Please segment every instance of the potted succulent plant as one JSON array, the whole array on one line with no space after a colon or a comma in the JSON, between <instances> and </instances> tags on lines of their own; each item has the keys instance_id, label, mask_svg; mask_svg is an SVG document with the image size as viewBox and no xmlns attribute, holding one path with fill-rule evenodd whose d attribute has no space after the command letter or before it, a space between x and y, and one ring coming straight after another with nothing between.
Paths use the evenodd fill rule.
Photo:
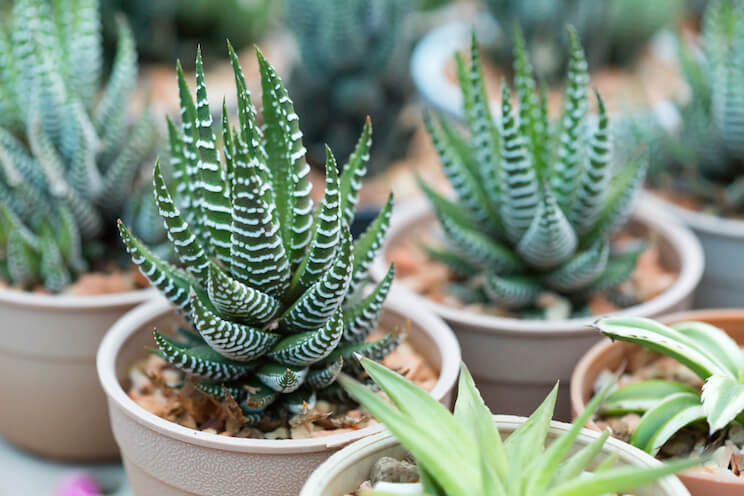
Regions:
<instances>
[{"instance_id":1,"label":"potted succulent plant","mask_svg":"<svg viewBox=\"0 0 744 496\"><path fill-rule=\"evenodd\" d=\"M664 324L649 319L616 317L601 319L594 325L601 333L619 342L603 342L588 351L578 364L572 378L571 391L572 407L576 413L580 413L605 374L624 368L619 387L608 395L596 417L590 418L589 426L595 428L602 424L614 425L614 434L649 453L663 459L695 452L712 451L711 461L704 467L683 473L680 478L693 495L714 494L739 494L744 486L737 467L742 440L737 435L742 410L741 383L744 355L740 348L743 339L744 321L741 310L701 310L667 316L663 320Z\"/></svg>"},{"instance_id":2,"label":"potted succulent plant","mask_svg":"<svg viewBox=\"0 0 744 496\"><path fill-rule=\"evenodd\" d=\"M662 75L665 86L626 73L653 36L664 28L672 26L683 11L684 3L678 0L603 2L588 0L570 0L521 2L517 0L488 0L483 2L491 14L479 13L473 21L456 20L440 25L423 37L414 49L411 60L411 72L416 89L425 101L438 111L464 120L463 103L451 65L451 58L455 52L467 50L471 30L475 27L488 54L488 73L493 79L488 84L498 84L498 75L508 73L506 68L515 48L514 40L522 29L528 44L528 49L540 79L553 83L558 82L569 62L568 51L570 40L565 36L564 27L568 24L573 25L587 48L587 57L591 72L598 76L596 84L600 89L615 93L624 110L630 102L640 101L645 106L648 102L646 85L658 86L664 96L674 89L675 84L668 84L668 70Z\"/></svg>"},{"instance_id":3,"label":"potted succulent plant","mask_svg":"<svg viewBox=\"0 0 744 496\"><path fill-rule=\"evenodd\" d=\"M201 55L196 56L196 105L179 66L178 77L182 122L180 128L169 122L175 187L172 195L156 164L153 177L155 198L180 266L172 265L155 254L120 221L120 232L134 262L175 307L175 311L163 302L131 312L113 327L99 350L98 363L100 379L109 399L114 430L135 494L295 494L306 477L331 451L380 428L353 422L360 417L346 411L347 398L335 381L342 369L361 378L355 354L383 360L405 339L405 319L411 319L410 340L442 372L432 394L445 401L455 381L458 346L442 322L401 302L386 309L382 305L391 287L394 267L370 292L365 291L368 268L381 245L390 220L392 197L366 231L353 243L349 230L371 143L370 120L340 176L332 153L327 149L325 193L319 206L314 208L299 120L287 91L271 65L257 52L262 81L263 129L260 125L235 53L230 49L238 95L239 125L232 128L223 111L222 165L208 105ZM137 389L132 362L143 355L142 343L153 345L151 334L155 323L154 352L168 364L171 380L161 375L166 384ZM172 420L151 405L160 392L167 397L165 407L186 414ZM174 326L189 322L196 331L181 330L182 340L173 337ZM372 334L376 329L390 331L375 339ZM335 434L335 426L349 427ZM136 402L139 393L150 396Z\"/></svg>"},{"instance_id":4,"label":"potted succulent plant","mask_svg":"<svg viewBox=\"0 0 744 496\"><path fill-rule=\"evenodd\" d=\"M325 159L324 147L327 142L337 155L346 156L351 153L355 146L359 123L369 114L378 130L368 167L371 173L380 173L393 160L403 157L415 127L404 118L406 107L414 90L409 75L404 66L408 59L410 43L403 28L412 3L393 0L289 0L285 5L287 24L296 39L301 55L289 81L289 87L295 98L296 109L304 118L310 158L314 164L322 164Z\"/></svg>"},{"instance_id":5,"label":"potted succulent plant","mask_svg":"<svg viewBox=\"0 0 744 496\"><path fill-rule=\"evenodd\" d=\"M549 495L597 495L639 489L634 494L678 495L687 493L676 478L666 476L699 463L693 459L681 460L662 466L638 450L608 438L608 433L594 433L582 428L583 423L600 404L602 395L595 398L584 414L571 425L550 421L558 391L557 385L529 418L492 415L483 402L466 367L461 370L458 397L453 415L424 392L398 374L363 358L363 366L392 401L393 405L368 390L365 386L345 376L340 379L345 388L388 427L397 440L386 435L353 444L327 461L310 478L299 496L342 496L358 490L361 495L393 495L398 494L455 496L544 494ZM396 470L390 456L402 457L406 450L414 457L418 474L406 474L404 470ZM387 470L377 470L373 488L369 478L371 465L380 466L382 461L387 465ZM623 466L612 468L619 459Z\"/></svg>"},{"instance_id":6,"label":"potted succulent plant","mask_svg":"<svg viewBox=\"0 0 744 496\"><path fill-rule=\"evenodd\" d=\"M739 253L744 242L744 223L740 218L744 208L744 179L742 175L744 160L740 122L744 107L738 95L738 82L744 74L742 66L730 62L744 56L744 49L738 41L744 34L744 2L736 0L717 0L709 2L702 25L702 46L689 49L681 44L681 65L690 90L690 101L679 109L680 125L673 135L663 135L659 140L657 166L650 170L649 185L653 193L654 204L670 211L693 230L701 241L706 257L705 272L695 297L695 305L701 308L741 306L742 300L739 295L744 286L744 268L728 262Z\"/></svg>"},{"instance_id":7,"label":"potted succulent plant","mask_svg":"<svg viewBox=\"0 0 744 496\"><path fill-rule=\"evenodd\" d=\"M126 265L113 224L114 218L125 215L141 235L155 245L165 239L165 230L149 221L155 204L144 193L137 176L154 147L157 135L148 111L130 125L130 100L137 78L137 56L129 26L119 18L119 43L107 85L99 85L103 66L100 41L100 17L95 2L52 3L45 0L19 0L13 3L11 14L0 22L0 282L0 317L3 322L0 355L0 395L3 399L3 418L0 434L11 442L41 455L72 459L99 459L117 457L118 451L110 432L104 395L95 381L94 356L103 334L120 315L153 295Z\"/></svg>"},{"instance_id":8,"label":"potted succulent plant","mask_svg":"<svg viewBox=\"0 0 744 496\"><path fill-rule=\"evenodd\" d=\"M571 30L571 54L561 123L555 131L546 113L544 96L538 95L523 43L518 40L515 61L515 83L519 109L512 108L509 86L503 85L500 123L491 117L475 37L472 44L470 66L458 57L458 72L465 101L469 139L442 119L427 117L428 130L456 197L456 202L437 193L422 180L422 186L434 209L408 207L395 216L384 255L373 269L374 277L382 278L388 260L394 260L418 301L429 306L452 325L462 345L465 362L470 366L490 407L503 413L522 414L547 393L556 377L566 382L577 359L598 337L587 327L592 315L615 311L636 315L654 315L689 306L692 292L702 272L702 251L691 233L667 218L642 206L630 217L646 171L646 156L640 155L620 163L614 162L607 114L597 93L598 121L594 129L588 129L586 63L576 34ZM568 418L568 391L559 395L558 418ZM619 230L646 241L619 240ZM445 236L433 237L435 216ZM430 283L431 291L417 284L419 276ZM640 258L654 263L636 271Z\"/></svg>"}]
</instances>

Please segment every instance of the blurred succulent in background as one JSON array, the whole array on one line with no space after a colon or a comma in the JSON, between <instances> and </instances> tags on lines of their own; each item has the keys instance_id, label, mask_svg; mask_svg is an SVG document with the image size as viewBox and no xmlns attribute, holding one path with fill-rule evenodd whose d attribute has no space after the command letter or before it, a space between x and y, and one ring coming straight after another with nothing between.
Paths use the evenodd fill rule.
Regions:
<instances>
[{"instance_id":1,"label":"blurred succulent in background","mask_svg":"<svg viewBox=\"0 0 744 496\"><path fill-rule=\"evenodd\" d=\"M643 156L615 167L608 118L600 96L596 94L599 116L596 128L589 130L587 120L587 64L576 32L570 29L571 51L561 122L554 131L547 115L545 92L538 92L521 35L517 31L514 67L518 109L513 111L509 86L503 81L500 123L495 120L489 108L475 36L472 43L470 67L458 55L457 64L470 137L465 138L443 120L426 116L427 126L445 172L456 194L456 202L447 199L421 183L434 208L447 239L448 247L444 250L429 248L430 255L446 264L480 290L484 299L509 309L531 308L541 293L551 291L571 298L580 308L591 294L616 287L633 272L640 249L612 254L610 238L628 219L633 202L644 181L647 159Z\"/></svg>"},{"instance_id":2,"label":"blurred succulent in background","mask_svg":"<svg viewBox=\"0 0 744 496\"><path fill-rule=\"evenodd\" d=\"M154 173L154 195L171 243L184 269L161 260L121 222L120 232L133 260L149 280L169 298L198 331L188 342L177 341L155 332L157 353L176 367L205 381L198 387L210 394L224 398L227 392L242 405L247 421L255 422L281 411L297 413L314 404L317 394L336 396L341 391L334 383L342 367L351 373L359 372L354 353L380 360L397 346L403 334L395 331L376 341L364 341L375 328L393 277L393 266L371 293L364 293L370 263L382 244L392 209L392 196L365 233L353 243L349 230L371 144L371 126L369 119L343 173L339 177L334 157L327 148L325 193L322 202L314 210L299 120L287 92L272 66L258 53L261 78L264 127L258 125L257 116L235 53L230 47L237 91L239 126L232 129L223 108L222 135L222 166L208 102L201 55L196 58L196 105L179 66L178 81L182 121L180 128L168 122L176 194L170 192L157 164Z\"/></svg>"},{"instance_id":3,"label":"blurred succulent in background","mask_svg":"<svg viewBox=\"0 0 744 496\"><path fill-rule=\"evenodd\" d=\"M103 242L116 243L112 235L113 220L124 212L142 166L154 147L157 134L148 111L130 125L131 97L137 81L137 54L128 24L122 18L118 19L119 41L112 71L106 86L100 87L102 67L99 12L96 0L72 0L53 2L42 0L19 0L14 3L11 17L0 21L0 210L0 265L12 284L26 288L41 283L53 292L58 291L97 260L96 254L112 259L110 250L100 247Z\"/></svg>"},{"instance_id":4,"label":"blurred succulent in background","mask_svg":"<svg viewBox=\"0 0 744 496\"><path fill-rule=\"evenodd\" d=\"M489 9L501 28L496 50L496 58L505 63L512 52L513 22L518 22L524 33L537 74L542 78L553 80L557 79L568 63L567 48L569 41L564 34L564 27L568 24L574 26L587 51L587 59L592 70L608 65L624 65L630 62L655 33L665 26L672 26L684 10L685 0L632 0L610 1L582 0L486 0Z\"/></svg>"},{"instance_id":5,"label":"blurred succulent in background","mask_svg":"<svg viewBox=\"0 0 744 496\"><path fill-rule=\"evenodd\" d=\"M609 434L605 431L590 443L580 448L575 445L583 427L599 406L607 390L597 395L567 429L546 446L558 389L557 385L529 418L503 440L465 365L461 368L457 399L453 414L423 390L396 373L367 359L362 359L362 365L390 399L392 404L350 378L342 376L340 382L356 400L387 426L403 447L413 455L418 465L420 483L394 483L380 484L379 491L362 491L363 496L402 494L421 496L515 496L519 495L572 496L589 496L621 493L650 483L660 478L701 463L694 459L679 460L657 467L612 467L616 457L600 454Z\"/></svg>"},{"instance_id":6,"label":"blurred succulent in background","mask_svg":"<svg viewBox=\"0 0 744 496\"><path fill-rule=\"evenodd\" d=\"M744 88L741 83L744 76L744 2L737 0L713 0L705 11L702 29L702 53L680 42L680 59L682 68L691 92L690 102L680 108L681 124L678 134L666 136L660 132L655 160L661 166L653 168L650 178L650 185L691 194L701 199L705 207L712 206L717 214L734 214L744 209Z\"/></svg>"},{"instance_id":7,"label":"blurred succulent in background","mask_svg":"<svg viewBox=\"0 0 744 496\"><path fill-rule=\"evenodd\" d=\"M411 8L411 0L286 0L287 24L293 33L301 52L301 59L292 76L290 87L294 95L298 111L303 117L311 161L320 165L324 159L323 147L326 142L341 156L346 156L353 150L360 124L370 115L378 132L369 167L372 173L378 172L394 158L403 156L412 129L401 121L401 113L411 92L407 66L409 46L404 41L402 30L406 16Z\"/></svg>"},{"instance_id":8,"label":"blurred succulent in background","mask_svg":"<svg viewBox=\"0 0 744 496\"><path fill-rule=\"evenodd\" d=\"M280 2L273 0L101 0L104 40L107 51L114 52L116 41L116 27L113 21L116 12L124 13L130 21L142 62L162 62L170 64L177 59L181 60L192 69L193 53L199 45L205 57L215 59L224 56L224 42L227 37L237 50L259 40L272 24Z\"/></svg>"}]
</instances>

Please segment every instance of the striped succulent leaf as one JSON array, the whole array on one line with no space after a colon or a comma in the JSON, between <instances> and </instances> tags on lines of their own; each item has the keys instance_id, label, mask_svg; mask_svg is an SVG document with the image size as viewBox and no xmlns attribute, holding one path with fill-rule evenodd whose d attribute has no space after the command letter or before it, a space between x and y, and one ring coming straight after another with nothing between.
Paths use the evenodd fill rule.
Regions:
<instances>
[{"instance_id":1,"label":"striped succulent leaf","mask_svg":"<svg viewBox=\"0 0 744 496\"><path fill-rule=\"evenodd\" d=\"M108 244L104 250L91 250L87 257L93 257L96 252L113 259L115 240L108 226L119 216L127 216L141 199L138 174L156 145L157 135L148 110L135 120L130 120L131 102L137 79L137 55L131 31L124 18L117 19L118 43L111 72L105 84L101 84L102 68L101 24L98 2L91 0L52 2L48 0L18 0L0 26L0 58L3 68L0 78L0 107L4 115L0 118L0 188L3 192L3 201L19 220L43 240L45 247L39 271L9 271L10 283L23 288L41 284L54 293L60 291L96 260L83 258L82 245L103 242ZM166 233L134 222L133 226L154 242L162 242ZM6 265L5 253L19 254L18 236L12 235L15 247L0 246L0 265ZM42 224L48 233L41 233Z\"/></svg>"},{"instance_id":2,"label":"striped succulent leaf","mask_svg":"<svg viewBox=\"0 0 744 496\"><path fill-rule=\"evenodd\" d=\"M728 425L744 412L744 354L734 340L723 330L709 324L700 322L684 322L668 326L646 318L601 318L594 326L601 333L613 339L632 342L675 359L684 365L705 381L702 391L682 391L670 396L657 395L659 401L643 404L645 412L640 423L641 432L634 433L633 444L654 453L660 448L663 443L684 426L694 421L706 419L711 433L719 431ZM652 396L649 392L653 387L647 386L647 390L633 391L619 389L618 395L633 399L643 395Z\"/></svg>"},{"instance_id":3,"label":"striped succulent leaf","mask_svg":"<svg viewBox=\"0 0 744 496\"><path fill-rule=\"evenodd\" d=\"M118 227L132 259L155 286L163 292L195 327L181 341L156 334L157 353L176 367L201 378L199 390L223 400L228 392L240 405L249 421L257 422L266 415L277 418L300 414L315 401L316 393L332 387L342 368L357 372L355 353L381 360L397 346L405 333L391 333L376 341L369 340L392 282L393 270L368 293L363 293L371 261L382 246L393 206L391 197L365 233L354 243L349 230L371 142L371 123L366 122L357 146L340 178L333 153L328 148L323 201L313 210L298 120L284 86L269 63L258 53L262 81L265 129L261 130L237 57L229 46L238 98L238 126L231 127L228 116L222 115L222 154L218 149L215 126L208 108L201 56L196 54L196 102L191 96L182 70L177 68L182 121L179 126L168 120L174 190L169 189L160 164L154 165L153 195L181 269L161 259L121 222Z\"/></svg>"},{"instance_id":4,"label":"striped succulent leaf","mask_svg":"<svg viewBox=\"0 0 744 496\"><path fill-rule=\"evenodd\" d=\"M552 126L548 116L544 87L539 91L518 25L515 29L514 83L518 108L514 108L508 84L503 81L498 125L490 113L475 37L473 41L469 65L460 55L456 57L457 71L463 97L469 140L461 136L443 120L425 115L426 126L456 198L451 200L441 196L420 180L421 187L432 204L450 247L431 251L431 256L451 267L461 276L470 279L468 286L502 307L529 310L544 291L557 292L580 304L595 292L612 290L633 273L637 257L611 256L611 236L626 223L645 176L648 161L644 153L623 164L614 164L609 119L601 97L597 94L599 120L590 133L587 129L587 65L581 44L574 30L569 28L570 54L562 115L558 126Z\"/></svg>"}]
</instances>

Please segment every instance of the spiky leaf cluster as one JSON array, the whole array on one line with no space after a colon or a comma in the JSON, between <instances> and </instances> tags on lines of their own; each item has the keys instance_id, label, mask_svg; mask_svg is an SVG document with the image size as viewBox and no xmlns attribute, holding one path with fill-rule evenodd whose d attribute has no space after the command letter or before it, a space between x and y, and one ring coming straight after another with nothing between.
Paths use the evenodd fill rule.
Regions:
<instances>
[{"instance_id":1,"label":"spiky leaf cluster","mask_svg":"<svg viewBox=\"0 0 744 496\"><path fill-rule=\"evenodd\" d=\"M631 437L632 444L655 455L662 446L680 430L694 422L706 421L711 434L718 432L737 420L741 422L744 415L744 354L737 343L721 329L703 322L683 322L669 326L645 318L605 318L593 324L602 334L612 339L635 343L654 352L660 353L677 360L704 381L702 392L675 381L653 379L629 384L619 388L609 395L603 409L604 415L624 415L631 412L643 414Z\"/></svg>"},{"instance_id":2,"label":"spiky leaf cluster","mask_svg":"<svg viewBox=\"0 0 744 496\"><path fill-rule=\"evenodd\" d=\"M581 299L594 292L615 287L632 273L638 253L611 253L609 237L627 221L634 199L643 182L647 164L643 158L624 164L618 169L613 162L608 116L598 93L598 123L594 129L588 129L587 108L587 67L581 45L574 31L570 29L571 53L561 119L554 131L547 116L545 92L537 92L521 36L517 34L514 70L518 108L513 108L510 89L504 81L499 119L493 117L489 107L475 35L471 51L472 61L468 66L459 56L457 60L469 135L466 139L442 120L427 116L427 126L447 176L456 194L456 202L446 199L422 183L425 192L431 201L451 247L448 251L432 253L465 277L479 276L485 294L490 301L508 308L528 307L546 290Z\"/></svg>"},{"instance_id":3,"label":"spiky leaf cluster","mask_svg":"<svg viewBox=\"0 0 744 496\"><path fill-rule=\"evenodd\" d=\"M178 341L155 332L158 354L183 371L204 381L203 390L220 396L223 386L240 402L248 418L255 421L282 408L294 412L303 402L311 406L318 392L332 394L335 380L342 367L355 372L354 352L380 360L396 347L402 335L396 331L376 341L366 340L377 323L381 308L392 282L393 268L369 294L363 293L369 265L380 247L389 224L392 196L364 234L353 243L348 227L353 217L371 142L371 125L369 119L343 173L339 177L334 156L327 148L325 192L321 203L314 208L299 120L283 83L261 53L257 53L261 77L264 127L258 125L256 112L235 52L230 49L237 91L239 123L232 127L223 108L221 154L208 102L201 53L196 58L196 100L192 96L179 64L178 85L181 107L181 126L168 122L174 179L172 190L166 183L157 164L153 173L154 197L182 269L163 261L121 222L120 232L132 259L154 286L163 292L199 333L189 342Z\"/></svg>"},{"instance_id":4,"label":"spiky leaf cluster","mask_svg":"<svg viewBox=\"0 0 744 496\"><path fill-rule=\"evenodd\" d=\"M680 63L691 93L690 102L680 108L681 124L679 135L662 137L660 141L660 167L649 176L654 186L675 188L696 195L707 203L717 206L720 213L738 213L744 208L744 91L741 82L744 77L744 2L737 0L713 0L706 9L702 26L702 51L680 42Z\"/></svg>"},{"instance_id":5,"label":"spiky leaf cluster","mask_svg":"<svg viewBox=\"0 0 744 496\"><path fill-rule=\"evenodd\" d=\"M465 365L461 370L458 395L453 414L423 390L396 373L368 360L362 360L363 366L392 401L392 405L352 379L343 376L340 381L353 397L387 426L403 447L415 457L420 475L419 484L389 484L386 490L362 492L364 496L381 496L391 494L410 494L418 496L588 496L620 493L646 485L661 477L701 463L695 459L680 460L654 468L629 467L614 468L615 457L604 457L601 453L610 432L604 432L585 446L578 448L576 444L583 427L594 413L607 393L607 388L594 398L567 429L546 446L558 389L558 384L529 418L503 440Z\"/></svg>"},{"instance_id":6,"label":"spiky leaf cluster","mask_svg":"<svg viewBox=\"0 0 744 496\"><path fill-rule=\"evenodd\" d=\"M25 287L42 283L51 291L59 291L88 265L81 248L110 234L110 221L121 215L136 182L137 174L154 145L155 133L151 118L147 113L130 125L128 113L137 75L137 57L130 29L123 19L118 20L119 40L111 74L106 84L101 87L102 67L99 12L97 0L16 0L9 18L0 20L0 208L3 212L0 224L0 263L6 268L11 284Z\"/></svg>"},{"instance_id":7,"label":"spiky leaf cluster","mask_svg":"<svg viewBox=\"0 0 744 496\"><path fill-rule=\"evenodd\" d=\"M486 0L487 6L500 27L496 57L506 62L511 53L514 21L518 22L528 42L530 54L541 77L549 79L558 79L569 62L567 48L570 42L563 33L563 27L569 24L575 27L587 50L587 58L592 69L598 69L608 65L628 65L658 30L673 25L685 9L685 0L633 0L611 1L581 0Z\"/></svg>"},{"instance_id":8,"label":"spiky leaf cluster","mask_svg":"<svg viewBox=\"0 0 744 496\"><path fill-rule=\"evenodd\" d=\"M326 142L340 155L345 156L353 150L359 121L368 115L372 117L378 131L370 171L375 172L388 164L390 159L404 154L409 130L398 121L400 110L405 106L411 87L406 67L409 44L402 29L411 4L410 0L290 0L285 3L287 23L294 35L302 55L290 81L298 110L304 116L310 156L314 163L322 163L324 159L323 147Z\"/></svg>"}]
</instances>

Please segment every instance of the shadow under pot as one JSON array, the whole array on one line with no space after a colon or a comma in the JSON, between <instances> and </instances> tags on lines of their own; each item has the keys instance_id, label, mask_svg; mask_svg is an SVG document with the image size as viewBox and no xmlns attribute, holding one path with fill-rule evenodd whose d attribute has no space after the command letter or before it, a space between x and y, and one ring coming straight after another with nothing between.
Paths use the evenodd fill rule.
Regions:
<instances>
[{"instance_id":1,"label":"shadow under pot","mask_svg":"<svg viewBox=\"0 0 744 496\"><path fill-rule=\"evenodd\" d=\"M463 359L470 370L484 399L491 410L502 414L529 415L560 379L560 389L555 412L557 420L570 419L569 380L576 363L585 351L601 338L590 326L597 316L563 320L544 320L509 318L471 312L435 301L406 287L399 276L393 286L395 290L408 296L416 307L429 309L446 321L454 331L462 349ZM664 214L654 210L644 201L639 201L626 229L635 236L645 238L653 235L658 242L660 263L678 276L667 289L648 301L619 310L616 315L651 317L691 308L693 291L700 279L703 268L702 251L698 242L689 230ZM376 259L371 270L372 277L377 280L384 276L392 250L408 241L421 241L423 233L436 232L439 228L438 221L428 202L423 200L397 206L394 212L382 255Z\"/></svg>"},{"instance_id":2,"label":"shadow under pot","mask_svg":"<svg viewBox=\"0 0 744 496\"><path fill-rule=\"evenodd\" d=\"M150 496L200 495L243 496L248 495L283 496L298 494L307 477L333 453L350 443L383 430L382 424L376 424L354 431L306 439L275 440L228 437L188 428L154 415L137 404L127 395L130 366L145 355L144 347L153 344L153 327L166 334L183 321L166 300L160 299L131 311L114 325L99 349L97 360L99 378L107 395L115 438L120 447L128 479L135 496ZM452 331L437 317L401 298L391 297L384 305L379 327L392 328L410 323L407 341L430 366L439 371L439 377L430 394L449 407L453 403L453 390L461 361L459 347Z\"/></svg>"}]
</instances>

